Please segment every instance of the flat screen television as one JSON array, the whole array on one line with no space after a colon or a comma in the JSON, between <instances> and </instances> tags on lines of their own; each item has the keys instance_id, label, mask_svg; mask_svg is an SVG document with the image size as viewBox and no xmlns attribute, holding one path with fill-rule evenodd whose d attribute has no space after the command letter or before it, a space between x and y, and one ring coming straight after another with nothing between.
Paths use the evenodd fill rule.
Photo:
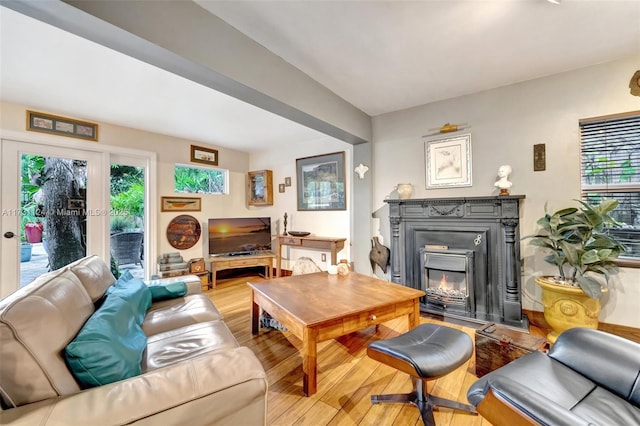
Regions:
<instances>
[{"instance_id":1,"label":"flat screen television","mask_svg":"<svg viewBox=\"0 0 640 426\"><path fill-rule=\"evenodd\" d=\"M257 252L271 250L271 217L247 217L245 218L208 218L209 251L209 255L213 256L228 255L245 255Z\"/></svg>"}]
</instances>

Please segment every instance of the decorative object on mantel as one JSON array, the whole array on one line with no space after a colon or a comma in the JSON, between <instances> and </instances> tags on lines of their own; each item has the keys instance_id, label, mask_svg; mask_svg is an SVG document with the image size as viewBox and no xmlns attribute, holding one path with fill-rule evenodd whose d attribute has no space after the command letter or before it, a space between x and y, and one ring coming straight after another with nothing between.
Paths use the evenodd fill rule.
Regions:
<instances>
[{"instance_id":1,"label":"decorative object on mantel","mask_svg":"<svg viewBox=\"0 0 640 426\"><path fill-rule=\"evenodd\" d=\"M637 70L632 77L629 84L630 92L632 95L636 96L640 96L640 70Z\"/></svg>"},{"instance_id":2,"label":"decorative object on mantel","mask_svg":"<svg viewBox=\"0 0 640 426\"><path fill-rule=\"evenodd\" d=\"M426 189L438 189L442 188L472 186L471 134L465 134L444 139L430 140L425 142L426 172Z\"/></svg>"},{"instance_id":3,"label":"decorative object on mantel","mask_svg":"<svg viewBox=\"0 0 640 426\"><path fill-rule=\"evenodd\" d=\"M360 179L364 179L364 177L366 173L369 169L369 167L361 163L353 170L358 174L358 175Z\"/></svg>"},{"instance_id":4,"label":"decorative object on mantel","mask_svg":"<svg viewBox=\"0 0 640 426\"><path fill-rule=\"evenodd\" d=\"M98 141L98 124L54 115L27 110L27 121L26 130L31 131L39 132L71 137L93 141Z\"/></svg>"},{"instance_id":5,"label":"decorative object on mantel","mask_svg":"<svg viewBox=\"0 0 640 426\"><path fill-rule=\"evenodd\" d=\"M449 123L445 123L442 127L438 128L432 128L428 129L431 133L421 137L427 137L445 133L450 133L462 130L468 129L470 126L466 123L453 124Z\"/></svg>"},{"instance_id":6,"label":"decorative object on mantel","mask_svg":"<svg viewBox=\"0 0 640 426\"><path fill-rule=\"evenodd\" d=\"M390 259L390 249L380 243L378 236L375 236L371 238L372 244L372 248L369 255L370 260L371 264L372 270L375 274L375 267L377 264L386 275L387 272Z\"/></svg>"},{"instance_id":7,"label":"decorative object on mantel","mask_svg":"<svg viewBox=\"0 0 640 426\"><path fill-rule=\"evenodd\" d=\"M498 170L498 175L499 179L493 185L501 189L500 190L499 196L505 196L510 195L509 190L513 183L508 180L509 175L512 173L512 167L509 165L501 165Z\"/></svg>"},{"instance_id":8,"label":"decorative object on mantel","mask_svg":"<svg viewBox=\"0 0 640 426\"><path fill-rule=\"evenodd\" d=\"M412 184L408 183L399 183L393 188L398 192L400 200L401 199L410 199L413 193L413 188Z\"/></svg>"}]
</instances>

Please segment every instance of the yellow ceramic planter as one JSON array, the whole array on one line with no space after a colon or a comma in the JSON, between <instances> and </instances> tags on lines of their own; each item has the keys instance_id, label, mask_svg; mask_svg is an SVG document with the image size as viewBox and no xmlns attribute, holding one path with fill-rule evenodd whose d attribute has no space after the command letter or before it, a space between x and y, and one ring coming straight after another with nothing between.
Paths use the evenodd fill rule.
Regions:
<instances>
[{"instance_id":1,"label":"yellow ceramic planter","mask_svg":"<svg viewBox=\"0 0 640 426\"><path fill-rule=\"evenodd\" d=\"M536 278L536 283L542 287L542 301L544 308L544 318L553 331L547 335L547 339L553 344L560 333L570 328L581 327L596 329L598 328L598 321L601 308L600 300L590 298L578 287L572 287L559 285L549 280L550 277L544 276ZM603 287L602 292L608 291Z\"/></svg>"}]
</instances>

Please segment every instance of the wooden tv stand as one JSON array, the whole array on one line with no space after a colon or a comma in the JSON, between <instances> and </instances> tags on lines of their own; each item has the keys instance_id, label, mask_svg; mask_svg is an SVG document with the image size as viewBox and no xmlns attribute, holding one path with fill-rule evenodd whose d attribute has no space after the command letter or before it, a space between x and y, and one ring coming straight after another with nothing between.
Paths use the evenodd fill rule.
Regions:
<instances>
[{"instance_id":1,"label":"wooden tv stand","mask_svg":"<svg viewBox=\"0 0 640 426\"><path fill-rule=\"evenodd\" d=\"M275 258L275 254L271 253L261 253L261 254L227 256L212 256L207 260L211 265L210 269L212 277L211 282L212 288L216 287L217 272L220 271L229 269L242 268L261 266L265 266L265 277L269 279L272 278L273 259Z\"/></svg>"}]
</instances>

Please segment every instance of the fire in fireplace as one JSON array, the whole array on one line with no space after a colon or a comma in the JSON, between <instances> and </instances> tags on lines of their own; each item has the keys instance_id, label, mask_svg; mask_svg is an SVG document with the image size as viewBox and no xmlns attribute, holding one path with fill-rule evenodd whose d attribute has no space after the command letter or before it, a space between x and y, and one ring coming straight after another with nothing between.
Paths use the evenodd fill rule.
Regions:
<instances>
[{"instance_id":1,"label":"fire in fireplace","mask_svg":"<svg viewBox=\"0 0 640 426\"><path fill-rule=\"evenodd\" d=\"M467 289L466 274L458 272L446 271L433 270L427 272L427 285L426 292L429 302L445 306L455 304L462 306L466 306L466 300L468 296ZM438 281L437 277L438 275L442 276Z\"/></svg>"},{"instance_id":2,"label":"fire in fireplace","mask_svg":"<svg viewBox=\"0 0 640 426\"><path fill-rule=\"evenodd\" d=\"M450 249L439 249L422 248L420 252L422 275L422 289L426 294L426 304L428 308L445 311L458 311L464 313L473 312L470 295L473 291L473 260L474 252L470 250Z\"/></svg>"}]
</instances>

